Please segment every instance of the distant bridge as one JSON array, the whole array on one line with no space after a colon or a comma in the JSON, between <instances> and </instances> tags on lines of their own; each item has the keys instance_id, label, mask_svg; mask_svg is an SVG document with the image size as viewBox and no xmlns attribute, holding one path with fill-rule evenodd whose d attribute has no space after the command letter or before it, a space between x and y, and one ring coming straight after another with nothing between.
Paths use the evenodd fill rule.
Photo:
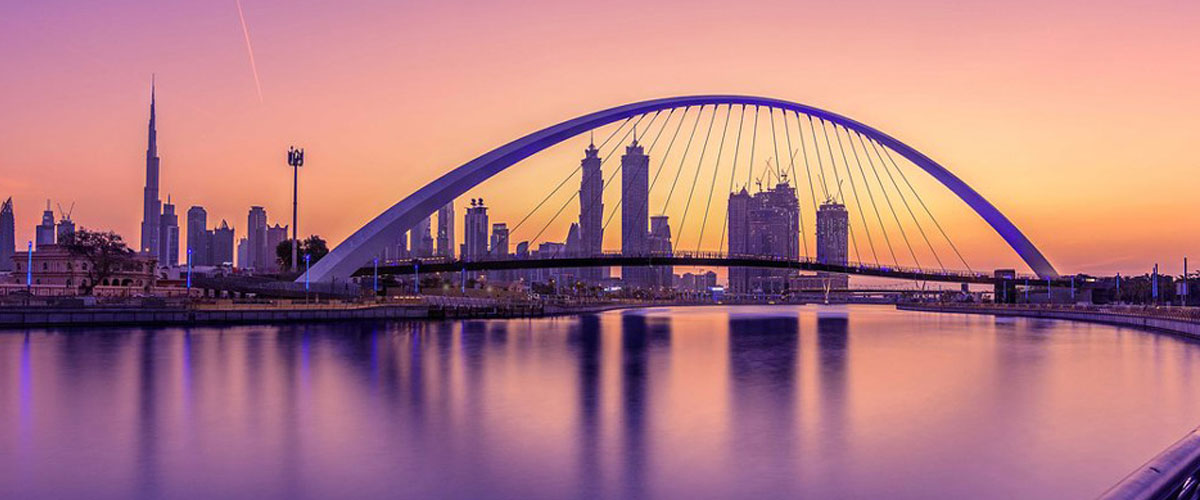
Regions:
<instances>
[{"instance_id":1,"label":"distant bridge","mask_svg":"<svg viewBox=\"0 0 1200 500\"><path fill-rule=\"evenodd\" d=\"M1015 282L1024 281L1039 285L1049 283L1053 286L1071 286L1071 278L1042 278L1032 275L1025 275L999 280L992 274L959 270L938 271L908 267L895 267L856 263L844 265L822 263L812 259L787 259L767 256L729 255L719 252L674 252L670 254L656 254L636 256L608 253L585 257L566 256L549 258L462 260L438 259L422 259L403 264L389 263L378 267L372 266L361 267L352 274L356 277L371 277L377 272L382 276L405 276L424 273L436 273L570 268L634 266L656 267L667 266L721 268L737 267L809 271L848 274L924 282L939 282L995 285L999 281Z\"/></svg>"}]
</instances>

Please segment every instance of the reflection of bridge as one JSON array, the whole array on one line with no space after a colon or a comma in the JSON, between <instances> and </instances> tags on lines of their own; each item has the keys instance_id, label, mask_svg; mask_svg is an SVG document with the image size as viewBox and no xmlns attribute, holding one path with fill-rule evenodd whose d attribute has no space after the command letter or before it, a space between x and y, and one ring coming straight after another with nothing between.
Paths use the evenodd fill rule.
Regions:
<instances>
[{"instance_id":1,"label":"reflection of bridge","mask_svg":"<svg viewBox=\"0 0 1200 500\"><path fill-rule=\"evenodd\" d=\"M695 159L695 175L689 165L678 198L683 220L670 220L681 239L696 186L709 177L707 202L691 212L705 216L695 242L672 241L673 248L697 248L698 254L676 253L672 256L605 256L585 259L530 258L522 260L424 264L422 270L467 270L638 265L727 266L819 270L928 281L991 283L995 278L980 273L947 271L930 238L940 234L966 268L970 267L896 161L897 157L929 175L981 217L1017 253L1041 281L1058 278L1058 273L1031 241L989 201L944 167L912 147L868 125L819 108L778 99L732 95L703 95L657 99L624 105L584 115L532 133L486 153L449 172L401 200L351 235L311 269L308 277L315 282L327 282L357 273L364 264L382 257L399 236L439 209L510 167L546 149L586 133L615 123L617 128L599 146L601 151L612 138L618 138L608 152L600 151L601 163L618 154L617 147L634 131L635 139L647 139L646 152L666 162L679 135L683 151L674 174L662 213L677 210L670 204L690 149ZM727 176L732 193L735 176L749 186L756 179L791 179L800 198L800 237L811 237L803 227L816 216L817 204L831 199L857 214L849 228L854 260L875 263L838 266L815 263L804 240L804 256L793 259L703 254L704 236L718 176L730 152L732 163ZM774 158L759 174L754 152L758 147L760 113L764 116L762 151L757 159ZM536 212L579 172L578 168L532 209ZM529 242L533 244L575 198L570 198ZM922 265L915 249L925 242L933 256ZM712 228L707 235L723 238L715 247L724 249L724 228ZM661 163L642 202L654 191ZM744 173L738 173L739 151L750 160L743 163ZM724 117L724 127L713 133L718 114ZM652 151L661 136L667 152ZM605 189L614 184L615 171L602 183ZM394 275L407 272L400 266L386 269ZM809 190L799 189L803 177L807 177ZM743 124L752 125L743 143ZM917 218L927 216L928 232ZM913 264L903 267L897 254ZM711 163L712 174L699 175ZM603 188L595 201L603 200Z\"/></svg>"},{"instance_id":2,"label":"reflection of bridge","mask_svg":"<svg viewBox=\"0 0 1200 500\"><path fill-rule=\"evenodd\" d=\"M719 252L679 252L634 256L614 252L587 257L561 257L514 259L487 259L467 261L444 259L423 259L404 264L391 263L386 265L362 267L352 275L362 277L376 274L397 276L430 273L573 268L635 266L735 267L830 272L916 281L982 284L995 284L998 280L991 274L957 270L939 271L908 267L894 267L855 263L840 265L821 263L811 259L787 259L765 256L743 255L730 255ZM1019 276L1008 281L1027 280L1044 283L1048 280L1032 276ZM1070 286L1070 279L1050 279L1055 286Z\"/></svg>"}]
</instances>

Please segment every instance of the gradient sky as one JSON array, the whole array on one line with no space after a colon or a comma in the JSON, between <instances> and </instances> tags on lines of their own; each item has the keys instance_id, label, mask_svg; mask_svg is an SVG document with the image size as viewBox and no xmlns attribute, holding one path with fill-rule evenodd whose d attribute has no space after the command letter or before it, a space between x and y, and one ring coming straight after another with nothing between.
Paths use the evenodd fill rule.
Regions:
<instances>
[{"instance_id":1,"label":"gradient sky","mask_svg":"<svg viewBox=\"0 0 1200 500\"><path fill-rule=\"evenodd\" d=\"M410 192L465 161L530 131L597 109L647 98L696 93L754 93L817 105L877 127L937 159L995 203L1065 272L1144 272L1156 261L1176 273L1185 254L1200 255L1198 120L1200 108L1200 3L1193 1L1124 2L936 1L838 3L783 1L566 2L549 0L405 3L380 0L242 0L264 96L259 100L235 1L0 1L0 196L14 196L19 241L30 239L46 199L76 205L74 219L85 227L114 229L131 241L138 241L150 75L157 74L163 199L170 193L181 214L196 203L207 207L210 223L225 218L241 232L249 205L265 205L273 222L288 220L291 187L283 153L292 142L306 147L309 158L301 179L302 233L318 233L335 243ZM980 267L1017 264L1013 252L975 229L965 228L970 260ZM518 219L529 207L494 207L492 221Z\"/></svg>"}]
</instances>

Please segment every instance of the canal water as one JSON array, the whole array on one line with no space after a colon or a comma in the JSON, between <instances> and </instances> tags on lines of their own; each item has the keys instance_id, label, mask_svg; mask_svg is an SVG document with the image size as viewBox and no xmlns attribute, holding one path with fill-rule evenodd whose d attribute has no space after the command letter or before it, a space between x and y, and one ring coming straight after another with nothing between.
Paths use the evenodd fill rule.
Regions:
<instances>
[{"instance_id":1,"label":"canal water","mask_svg":"<svg viewBox=\"0 0 1200 500\"><path fill-rule=\"evenodd\" d=\"M592 316L507 320L146 329L0 331L0 498L783 498L1092 498L1200 423L1200 346L1177 338L1115 327L1059 321L896 311L888 306L768 306L671 308L617 311Z\"/></svg>"}]
</instances>

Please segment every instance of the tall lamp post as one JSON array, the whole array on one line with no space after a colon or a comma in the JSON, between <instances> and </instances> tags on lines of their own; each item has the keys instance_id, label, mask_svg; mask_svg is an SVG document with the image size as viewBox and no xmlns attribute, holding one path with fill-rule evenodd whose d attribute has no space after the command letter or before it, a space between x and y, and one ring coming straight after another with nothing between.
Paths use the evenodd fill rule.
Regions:
<instances>
[{"instance_id":1,"label":"tall lamp post","mask_svg":"<svg viewBox=\"0 0 1200 500\"><path fill-rule=\"evenodd\" d=\"M289 148L287 159L288 165L293 168L293 209L292 232L291 271L295 272L298 267L298 242L297 238L298 226L298 200L298 170L304 163L304 149L296 149L294 146Z\"/></svg>"}]
</instances>

